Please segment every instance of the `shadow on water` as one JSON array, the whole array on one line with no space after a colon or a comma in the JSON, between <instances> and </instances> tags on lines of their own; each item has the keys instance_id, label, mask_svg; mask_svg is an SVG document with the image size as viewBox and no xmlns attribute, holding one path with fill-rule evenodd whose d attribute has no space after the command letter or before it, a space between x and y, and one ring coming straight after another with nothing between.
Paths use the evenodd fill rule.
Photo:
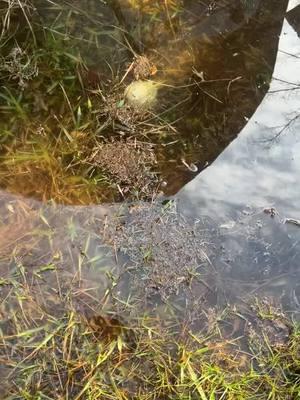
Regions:
<instances>
[{"instance_id":1,"label":"shadow on water","mask_svg":"<svg viewBox=\"0 0 300 400\"><path fill-rule=\"evenodd\" d=\"M213 6L208 2L172 1L163 4L144 1L115 0L105 5L95 1L69 3L64 1L57 4L46 1L36 2L36 10L29 8L11 17L11 31L20 22L22 28L13 39L7 35L3 51L3 85L1 95L2 129L3 133L0 184L3 189L41 200L53 199L57 202L68 204L87 204L116 201L133 195L115 170L102 165L94 156L105 141L133 138L153 145L156 161L150 160L149 164L158 175L167 195L174 194L198 172L210 164L237 135L258 106L266 93L272 74L286 1L279 1L275 9L271 0L240 1L217 1ZM145 116L138 116L128 113L122 98L125 87L134 79L131 69L133 57L144 54L153 65L151 78L160 84L157 107ZM32 15L32 25L30 30L24 16ZM33 46L34 38L39 51Z\"/></svg>"}]
</instances>

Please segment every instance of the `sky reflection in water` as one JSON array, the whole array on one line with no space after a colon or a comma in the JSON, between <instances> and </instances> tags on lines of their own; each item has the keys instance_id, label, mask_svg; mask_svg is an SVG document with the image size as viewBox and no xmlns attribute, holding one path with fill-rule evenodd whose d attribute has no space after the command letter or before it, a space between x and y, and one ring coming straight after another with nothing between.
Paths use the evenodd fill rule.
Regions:
<instances>
[{"instance_id":1,"label":"sky reflection in water","mask_svg":"<svg viewBox=\"0 0 300 400\"><path fill-rule=\"evenodd\" d=\"M212 220L219 233L219 248L217 247L214 263L223 271L222 277L231 284L233 279L239 293L255 294L261 290L264 294L278 295L289 310L300 310L300 274L298 261L300 254L300 226L284 223L285 218L300 219L299 199L300 195L300 139L298 134L300 126L300 98L299 94L300 46L300 38L285 19L280 39L278 54L272 81L269 92L249 122L240 134L218 158L215 162L185 187L178 196L180 207L188 215L201 219L205 216ZM263 210L271 207L275 208L277 215L273 218Z\"/></svg>"}]
</instances>

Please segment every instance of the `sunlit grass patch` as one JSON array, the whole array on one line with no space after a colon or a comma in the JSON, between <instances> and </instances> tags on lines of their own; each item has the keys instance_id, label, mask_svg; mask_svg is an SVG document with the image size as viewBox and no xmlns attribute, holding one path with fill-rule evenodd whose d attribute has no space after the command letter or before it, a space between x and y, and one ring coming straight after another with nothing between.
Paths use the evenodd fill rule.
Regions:
<instances>
[{"instance_id":1,"label":"sunlit grass patch","mask_svg":"<svg viewBox=\"0 0 300 400\"><path fill-rule=\"evenodd\" d=\"M34 197L43 200L47 200L52 199L58 202L65 203L80 203L84 204L93 202L105 195L105 189L108 185L104 176L94 174L91 178L88 172L87 166L79 168L72 168L73 162L75 165L78 155L78 149L75 143L62 140L58 138L48 142L42 137L42 133L38 133L25 142L17 142L16 146L8 149L6 153L2 158L2 167L0 175L0 184L12 192ZM99 184L103 188L103 193L99 189Z\"/></svg>"},{"instance_id":2,"label":"sunlit grass patch","mask_svg":"<svg viewBox=\"0 0 300 400\"><path fill-rule=\"evenodd\" d=\"M83 204L117 200L126 196L138 198L152 198L156 193L159 187L159 180L153 168L156 162L153 146L132 139L127 141L122 139L111 141L99 139L89 130L78 130L68 131L62 124L57 131L53 131L48 127L28 125L28 130L18 137L14 137L12 131L8 136L12 143L5 145L5 152L1 158L0 185L14 193L19 193L27 197L33 197L45 201L51 199L59 203L72 204ZM8 135L7 131L2 133Z\"/></svg>"}]
</instances>

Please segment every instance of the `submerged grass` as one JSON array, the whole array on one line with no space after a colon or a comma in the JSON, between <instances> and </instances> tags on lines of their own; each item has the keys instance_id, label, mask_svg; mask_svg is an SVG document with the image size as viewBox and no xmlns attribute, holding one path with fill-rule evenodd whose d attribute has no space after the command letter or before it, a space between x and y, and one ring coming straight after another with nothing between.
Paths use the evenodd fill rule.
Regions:
<instances>
[{"instance_id":1,"label":"submerged grass","mask_svg":"<svg viewBox=\"0 0 300 400\"><path fill-rule=\"evenodd\" d=\"M126 319L103 309L103 304L96 300L88 313L78 312L75 305L79 292L91 292L92 288L81 289L70 286L65 297L61 298L53 294L53 309L38 297L24 269L22 279L2 282L1 286L6 288L7 293L1 307L2 316L0 353L2 382L7 382L2 388L1 399L163 399L296 399L300 394L300 331L297 325L290 326L291 334L280 347L267 337L266 331L260 329L257 333L264 343L260 352L243 349L238 340L227 339L221 335L197 333L178 323L170 329L168 317L156 317L146 314L139 318ZM54 296L63 307L60 313L56 312ZM55 273L42 268L39 274Z\"/></svg>"},{"instance_id":2,"label":"submerged grass","mask_svg":"<svg viewBox=\"0 0 300 400\"><path fill-rule=\"evenodd\" d=\"M133 280L129 287L124 280L125 265L115 266L106 257L106 251L100 241L99 225L106 224L101 216L91 213L90 207L87 214L80 206L75 212L65 207L39 208L24 201L7 198L1 207L7 209L7 216L2 212L0 231L1 238L0 257L1 278L0 283L0 362L1 400L20 399L120 399L124 400L189 399L263 399L297 399L300 394L300 326L286 316L271 299L252 299L249 305L229 306L225 309L211 308L206 301L197 300L194 304L188 303L179 307L178 301L158 300L151 291L151 299L156 306L143 305L144 300L139 290L135 293ZM180 225L171 221L173 230ZM160 227L163 222L151 221Z\"/></svg>"},{"instance_id":3,"label":"submerged grass","mask_svg":"<svg viewBox=\"0 0 300 400\"><path fill-rule=\"evenodd\" d=\"M80 46L85 42L82 38L77 40L78 47L67 49L64 41L67 40L67 32L61 35L56 31L61 28L60 21L52 22L58 25L57 29L52 25L50 31L40 24L41 20L32 18L39 38L38 49L32 42L16 44L13 37L8 36L0 72L0 80L2 84L0 92L0 111L3 116L0 129L2 159L0 176L0 185L14 192L44 200L52 199L65 204L85 204L119 200L126 197L151 198L157 189L158 180L154 172L150 173L156 163L152 143L148 141L149 145L124 139L124 129L127 137L146 136L154 130L156 135L169 128L162 123L145 125L135 132L134 121L142 123L140 116L124 105L123 93L126 85L121 83L118 74L119 65L113 70L111 79L101 80L99 75L88 68L83 62L80 53ZM115 155L109 147L113 138L115 145ZM54 12L65 13L64 5ZM119 173L125 164L126 175ZM115 167L109 165L115 158ZM13 14L15 8L6 10ZM130 121L130 126L126 126L126 121ZM12 28L11 23L7 28Z\"/></svg>"},{"instance_id":4,"label":"submerged grass","mask_svg":"<svg viewBox=\"0 0 300 400\"><path fill-rule=\"evenodd\" d=\"M185 34L194 23L194 12L187 14L182 1L149 2L137 1L87 2L86 8L79 2L39 0L35 2L26 0L7 0L0 4L0 16L3 26L0 39L1 55L0 78L0 107L1 117L0 132L1 152L4 167L0 179L0 185L17 193L21 175L28 190L21 190L22 194L35 196L39 199L54 199L58 202L80 204L136 198L136 187L131 190L99 163L83 165L82 160L91 160L97 146L120 140L121 144L130 137L153 147L153 160L151 172L158 173L166 183L165 192L173 193L194 174L186 165L197 162L202 169L232 137L232 131L238 131L253 108L253 98L255 103L261 95L254 82L258 74L271 74L262 55L262 50L249 46L244 67L234 64L226 71L220 71L219 59L231 65L231 51L224 53L224 45L214 38L200 37L201 46L193 38L187 49ZM157 107L147 112L137 112L129 107L124 98L124 90L134 79L149 79L159 82L161 88ZM54 156L56 167L50 166L42 160L37 174L36 154L45 151ZM150 198L156 194L158 177L153 174L146 186L155 188L151 195L140 190L138 198ZM39 176L45 175L49 186L42 196ZM27 163L16 162L22 153L27 153ZM241 46L240 35L232 39L237 47ZM205 12L207 7L199 2L199 12ZM43 145L36 132L45 134ZM240 111L242 95L244 109ZM74 143L78 143L78 149L74 151ZM238 106L233 104L238 97ZM179 45L173 46L173 40Z\"/></svg>"},{"instance_id":5,"label":"submerged grass","mask_svg":"<svg viewBox=\"0 0 300 400\"><path fill-rule=\"evenodd\" d=\"M135 262L134 268L128 268L131 283L140 287L136 293L121 278L129 279L123 270L102 260L101 236L106 208L100 218L84 214L77 218L67 209L50 211L14 198L11 202L2 193L0 208L0 366L1 400L83 399L200 400L231 399L295 399L300 397L300 327L267 303L255 302L253 309L211 310L203 299L203 290L178 304L169 302L169 296L176 297L183 288L193 291L195 281L203 285L198 267L203 265L202 238L171 213L154 213L146 206L131 209L131 225L118 225L111 240L116 250L125 250ZM129 32L115 2L88 2L90 9L83 9L81 2L6 0L0 3L1 30L0 35L1 62L0 69L0 135L1 153L0 186L12 192L46 201L50 199L63 204L87 204L124 199L149 199L156 195L159 188L158 166L167 176L181 163L179 170L193 161L194 148L201 149L203 142L218 144L228 119L232 118L231 92L237 98L240 90L250 91L248 82L232 75L224 77L210 71L205 75L194 67L193 51L187 51L185 39L165 56L165 42L176 39L188 23L181 25L182 1L121 1L137 20L141 15L146 21L138 33L139 23ZM169 92L160 102L161 109L137 113L124 104L124 89L130 81L157 74ZM141 42L153 44L153 36L163 38L150 59L143 55ZM256 71L261 54L255 50L244 62ZM199 53L199 59L207 60L214 43L210 39ZM188 114L182 127L197 131L197 135L180 134L177 128L184 114ZM202 107L200 117L189 114L199 103ZM150 298L152 312L142 303ZM213 292L205 282L205 294ZM219 64L220 54L215 50L214 56ZM204 148L202 155L204 164L207 156ZM171 84L164 83L168 74ZM247 101L245 110L252 110ZM239 111L243 118L249 113Z\"/></svg>"}]
</instances>

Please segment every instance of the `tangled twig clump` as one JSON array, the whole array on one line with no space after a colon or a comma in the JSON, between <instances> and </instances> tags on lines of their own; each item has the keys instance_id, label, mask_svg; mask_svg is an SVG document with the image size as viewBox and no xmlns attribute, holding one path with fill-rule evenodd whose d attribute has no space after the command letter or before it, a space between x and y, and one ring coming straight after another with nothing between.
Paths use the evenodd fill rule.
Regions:
<instances>
[{"instance_id":1,"label":"tangled twig clump","mask_svg":"<svg viewBox=\"0 0 300 400\"><path fill-rule=\"evenodd\" d=\"M150 295L158 293L162 299L167 299L170 295L179 293L181 289L190 287L192 280L198 276L201 268L208 260L205 245L205 238L202 231L195 225L191 226L177 210L175 202L170 201L165 206L156 201L152 205L141 203L131 208L127 220L122 223L117 218L112 224L109 229L115 247L128 256L133 267L135 278L135 285Z\"/></svg>"},{"instance_id":2,"label":"tangled twig clump","mask_svg":"<svg viewBox=\"0 0 300 400\"><path fill-rule=\"evenodd\" d=\"M119 190L124 194L129 192L138 194L140 198L149 197L153 196L158 188L159 182L157 175L151 170L157 161L151 144L145 143L132 139L118 141L114 139L110 141L99 145L91 160L93 164L99 167L119 186Z\"/></svg>"}]
</instances>

